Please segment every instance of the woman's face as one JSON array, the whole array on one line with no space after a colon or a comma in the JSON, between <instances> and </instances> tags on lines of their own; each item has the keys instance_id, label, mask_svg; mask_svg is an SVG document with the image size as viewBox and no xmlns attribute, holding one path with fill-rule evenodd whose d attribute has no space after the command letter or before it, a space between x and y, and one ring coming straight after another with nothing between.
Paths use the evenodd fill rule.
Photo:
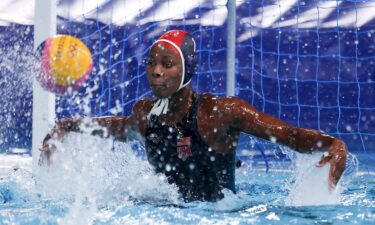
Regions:
<instances>
[{"instance_id":1,"label":"woman's face","mask_svg":"<svg viewBox=\"0 0 375 225\"><path fill-rule=\"evenodd\" d=\"M182 77L182 61L178 53L167 47L162 43L158 43L153 45L147 60L147 68L146 70L147 74L147 78L152 90L153 94L158 98L164 98L170 96L176 92L180 85Z\"/></svg>"}]
</instances>

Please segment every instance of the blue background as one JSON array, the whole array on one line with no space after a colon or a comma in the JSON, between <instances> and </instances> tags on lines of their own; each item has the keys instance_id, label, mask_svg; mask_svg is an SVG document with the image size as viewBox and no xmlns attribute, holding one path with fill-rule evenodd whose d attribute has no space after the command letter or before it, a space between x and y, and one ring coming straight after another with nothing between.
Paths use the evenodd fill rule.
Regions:
<instances>
[{"instance_id":1,"label":"blue background","mask_svg":"<svg viewBox=\"0 0 375 225\"><path fill-rule=\"evenodd\" d=\"M296 27L253 28L251 24L240 23L238 19L254 15L262 6L263 2L251 1L237 8L237 37L245 31L258 29L259 33L255 36L236 45L236 95L246 100L258 109L299 127L319 129L345 140L353 152L370 156L375 142L375 102L373 95L375 88L375 41L375 21L371 20L359 29L347 27L305 29ZM104 24L94 20L86 20L80 23L59 17L58 33L74 35L82 39L93 52L94 70L86 84L74 96L59 96L57 106L58 118L83 116L82 102L87 86L92 87L99 85L90 101L91 116L112 115L110 110L115 107L117 101L124 110L119 115L128 115L135 101L143 97L151 95L145 74L145 58L152 42L159 37L150 35L163 25L155 22L139 25L116 26L112 24ZM182 19L177 26L164 26L163 30L176 29L185 29L195 37L198 47L199 65L193 81L193 87L200 92L211 92L220 96L225 96L226 68L226 25L216 26L186 25ZM9 118L14 122L1 130L0 151L5 152L14 147L31 149L31 121L32 93L31 86L20 86L16 79L25 68L9 70L4 66L0 66L1 81L8 77L15 77L0 85L14 85L12 99L7 98L0 101L4 108L0 110L0 123L9 125ZM21 43L23 49L16 49L23 55L32 54L33 38L33 27L13 24L7 27L0 27L1 42L0 47L4 53L17 43ZM302 11L309 9L314 3L294 6L285 16L285 19L296 16ZM356 3L348 2L339 7L329 18L334 18L347 9L353 9ZM199 8L188 13L185 19L193 18L211 8ZM263 149L268 145L263 142L259 142ZM142 12L148 14L153 12Z\"/></svg>"}]
</instances>

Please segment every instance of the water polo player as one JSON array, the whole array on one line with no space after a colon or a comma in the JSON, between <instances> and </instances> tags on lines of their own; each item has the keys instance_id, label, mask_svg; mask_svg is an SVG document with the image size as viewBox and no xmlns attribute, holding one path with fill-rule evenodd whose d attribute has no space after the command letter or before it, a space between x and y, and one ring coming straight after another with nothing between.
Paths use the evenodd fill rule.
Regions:
<instances>
[{"instance_id":1,"label":"water polo player","mask_svg":"<svg viewBox=\"0 0 375 225\"><path fill-rule=\"evenodd\" d=\"M144 99L137 102L133 107L133 113L129 116L115 116L94 118L93 122L105 127L116 139L126 141L131 132L139 133L145 142L147 158L149 162L157 172L163 173L167 176L170 183L176 184L185 201L199 200L210 201L215 201L223 197L222 189L226 188L235 192L235 154L240 132L242 132L287 146L301 153L310 153L314 151L326 151L317 166L322 166L330 162L329 184L332 188L337 184L345 168L345 164L348 151L344 142L319 131L294 127L264 113L260 112L246 102L236 97L218 97L208 93L197 93L192 89L190 82L195 70L196 62L196 48L194 40L187 32L180 30L173 30L165 33L152 46L147 61L147 78L156 99ZM41 159L41 164L50 159L51 149L48 140L52 137L57 139L63 137L65 132L74 131L79 131L80 119L63 119L57 123L54 129L48 134L43 143Z\"/></svg>"}]
</instances>

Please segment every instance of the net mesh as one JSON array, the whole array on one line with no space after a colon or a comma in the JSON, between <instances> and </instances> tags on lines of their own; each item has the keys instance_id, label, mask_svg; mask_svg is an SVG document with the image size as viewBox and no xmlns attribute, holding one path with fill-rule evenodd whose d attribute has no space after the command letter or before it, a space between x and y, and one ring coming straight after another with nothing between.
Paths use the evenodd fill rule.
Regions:
<instances>
[{"instance_id":1,"label":"net mesh","mask_svg":"<svg viewBox=\"0 0 375 225\"><path fill-rule=\"evenodd\" d=\"M236 95L263 111L296 126L322 130L346 141L351 151L362 153L372 160L371 152L375 142L375 101L372 96L375 89L374 63L375 57L375 17L373 13L375 6L374 1L308 1L288 0L268 1L253 0L251 1L237 1L236 56ZM226 68L226 20L227 16L226 1L151 1L94 1L83 0L79 1L59 1L58 12L58 33L76 36L85 42L93 53L94 67L92 74L84 86L76 94L57 97L57 118L82 116L129 115L133 104L141 98L152 97L145 73L145 61L151 44L164 32L171 29L183 29L188 31L195 37L197 44L199 65L192 83L194 89L200 92L210 92L219 96L225 96ZM267 150L281 152L274 145L244 136L242 149L260 149L260 157L267 160Z\"/></svg>"},{"instance_id":2,"label":"net mesh","mask_svg":"<svg viewBox=\"0 0 375 225\"><path fill-rule=\"evenodd\" d=\"M366 153L375 139L375 102L372 97L374 86L374 19L371 13L375 6L373 2L341 1L292 1L237 1L236 95L246 100L260 110L297 126L318 129L344 139L350 146L352 150ZM83 14L81 23L75 18L61 19L58 31L80 37L91 49L94 53L95 68L86 87L76 95L58 98L58 112L60 117L83 115L77 100L87 94L87 87L94 92L90 101L91 115L128 115L134 103L143 97L151 97L145 74L145 60L152 42L167 29L186 29L196 38L198 45L199 66L192 86L199 92L211 92L216 95L225 96L226 68L226 2L214 1L201 2L197 1L194 6L176 13L171 8L175 1L155 1L149 8L139 9L131 21L114 21L114 7L107 3L105 13L100 10L91 11L87 18ZM263 143L261 149L276 149Z\"/></svg>"}]
</instances>

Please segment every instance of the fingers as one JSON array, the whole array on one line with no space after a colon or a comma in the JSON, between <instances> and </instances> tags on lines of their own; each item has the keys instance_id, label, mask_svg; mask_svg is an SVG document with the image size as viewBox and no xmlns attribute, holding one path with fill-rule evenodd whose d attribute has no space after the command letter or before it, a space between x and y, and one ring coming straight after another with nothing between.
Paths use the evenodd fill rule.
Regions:
<instances>
[{"instance_id":1,"label":"fingers","mask_svg":"<svg viewBox=\"0 0 375 225\"><path fill-rule=\"evenodd\" d=\"M325 152L323 155L321 160L316 164L314 165L317 167L322 167L326 165L326 163L330 161L332 157L332 156L327 153L329 152Z\"/></svg>"},{"instance_id":2,"label":"fingers","mask_svg":"<svg viewBox=\"0 0 375 225\"><path fill-rule=\"evenodd\" d=\"M44 152L42 152L39 157L38 165L41 166L45 165L45 163L48 159L47 160L48 157L46 153Z\"/></svg>"},{"instance_id":3,"label":"fingers","mask_svg":"<svg viewBox=\"0 0 375 225\"><path fill-rule=\"evenodd\" d=\"M329 176L329 183L331 187L335 187L340 179L345 169L346 165L346 154L342 155L338 154L339 155L335 155L334 157L331 161L331 166Z\"/></svg>"},{"instance_id":4,"label":"fingers","mask_svg":"<svg viewBox=\"0 0 375 225\"><path fill-rule=\"evenodd\" d=\"M328 181L330 189L334 189L339 181L345 169L346 165L346 158L348 154L348 150L344 142L343 142L339 140L335 140L334 142L327 152L324 153L321 160L315 165L318 167L323 167L328 162L330 163L330 167Z\"/></svg>"},{"instance_id":5,"label":"fingers","mask_svg":"<svg viewBox=\"0 0 375 225\"><path fill-rule=\"evenodd\" d=\"M38 164L41 166L42 165L46 163L47 162L49 166L51 162L50 158L51 156L55 151L56 149L56 147L53 143L49 143L49 142L51 139L55 139L59 140L63 138L64 134L64 132L61 128L61 124L64 124L61 122L57 122L55 126L50 133L47 134L44 139L42 143L42 145L39 149L41 152Z\"/></svg>"},{"instance_id":6,"label":"fingers","mask_svg":"<svg viewBox=\"0 0 375 225\"><path fill-rule=\"evenodd\" d=\"M45 137L42 143L42 147L39 148L40 151L45 152L49 152L49 151L54 149L56 147L52 144L49 144L49 141L52 139L56 139L58 140L62 138L64 134L61 130L57 129L54 128L51 133L48 133Z\"/></svg>"},{"instance_id":7,"label":"fingers","mask_svg":"<svg viewBox=\"0 0 375 225\"><path fill-rule=\"evenodd\" d=\"M49 146L50 145L46 144L44 145L38 149L40 150L38 151L47 152L49 151Z\"/></svg>"},{"instance_id":8,"label":"fingers","mask_svg":"<svg viewBox=\"0 0 375 225\"><path fill-rule=\"evenodd\" d=\"M39 149L41 152L39 158L39 163L38 161L39 166L46 165L46 164L49 165L51 164L51 157L54 153L56 150L56 146L52 144L45 144Z\"/></svg>"},{"instance_id":9,"label":"fingers","mask_svg":"<svg viewBox=\"0 0 375 225\"><path fill-rule=\"evenodd\" d=\"M335 163L331 163L331 165L329 173L328 181L329 187L330 189L334 189L336 186L338 179L337 181L334 175L336 170L336 165Z\"/></svg>"},{"instance_id":10,"label":"fingers","mask_svg":"<svg viewBox=\"0 0 375 225\"><path fill-rule=\"evenodd\" d=\"M336 163L332 162L332 156L327 152L325 152L322 157L320 161L316 164L314 165L317 167L323 167L329 162L331 165L329 173L328 181L329 187L330 189L334 189L338 181L335 175L337 175Z\"/></svg>"}]
</instances>

